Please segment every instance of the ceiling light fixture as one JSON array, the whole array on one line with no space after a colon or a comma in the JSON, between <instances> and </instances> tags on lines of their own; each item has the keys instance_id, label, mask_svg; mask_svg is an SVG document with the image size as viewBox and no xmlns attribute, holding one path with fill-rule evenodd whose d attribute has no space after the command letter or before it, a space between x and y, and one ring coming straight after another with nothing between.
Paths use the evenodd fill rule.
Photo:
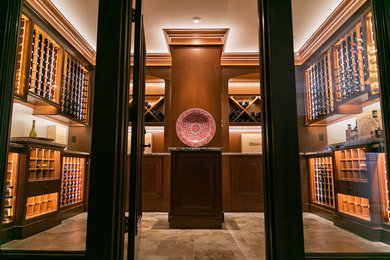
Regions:
<instances>
[{"instance_id":1,"label":"ceiling light fixture","mask_svg":"<svg viewBox=\"0 0 390 260\"><path fill-rule=\"evenodd\" d=\"M197 24L201 22L202 19L199 17L194 17L193 16L192 21Z\"/></svg>"}]
</instances>

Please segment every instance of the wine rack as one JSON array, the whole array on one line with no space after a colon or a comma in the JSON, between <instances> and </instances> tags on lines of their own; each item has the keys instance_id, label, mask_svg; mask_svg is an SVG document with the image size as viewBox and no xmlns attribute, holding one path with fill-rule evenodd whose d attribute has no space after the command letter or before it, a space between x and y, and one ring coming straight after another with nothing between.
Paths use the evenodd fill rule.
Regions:
<instances>
[{"instance_id":1,"label":"wine rack","mask_svg":"<svg viewBox=\"0 0 390 260\"><path fill-rule=\"evenodd\" d=\"M26 220L34 218L43 215L47 214L51 212L57 211L58 197L58 193L52 193L48 194L44 194L36 196L29 197L27 198L26 211Z\"/></svg>"},{"instance_id":2,"label":"wine rack","mask_svg":"<svg viewBox=\"0 0 390 260\"><path fill-rule=\"evenodd\" d=\"M89 96L88 85L89 75L88 71L81 63L77 61L65 51L65 62L64 66L62 86L61 97L61 113L68 115L81 121L87 121L88 105L88 100Z\"/></svg>"},{"instance_id":3,"label":"wine rack","mask_svg":"<svg viewBox=\"0 0 390 260\"><path fill-rule=\"evenodd\" d=\"M17 49L16 66L15 87L14 92L15 96L24 97L25 93L26 70L26 66L28 50L28 42L30 31L31 22L25 15L21 15L21 18L19 32L18 47Z\"/></svg>"},{"instance_id":4,"label":"wine rack","mask_svg":"<svg viewBox=\"0 0 390 260\"><path fill-rule=\"evenodd\" d=\"M353 29L337 42L334 47L335 53L334 52L335 68L334 67L335 75L335 96L336 102L340 102L358 93L365 91L365 83L367 75L367 68L365 60L366 54L366 49L363 42L363 27L361 21L355 25Z\"/></svg>"},{"instance_id":5,"label":"wine rack","mask_svg":"<svg viewBox=\"0 0 390 260\"><path fill-rule=\"evenodd\" d=\"M339 180L359 182L368 182L367 169L367 162L365 154L365 148L358 148L356 149L348 149L335 152L335 155L339 160L340 169L338 178Z\"/></svg>"},{"instance_id":6,"label":"wine rack","mask_svg":"<svg viewBox=\"0 0 390 260\"><path fill-rule=\"evenodd\" d=\"M352 216L355 217L369 221L371 220L370 213L370 207L369 200L366 198L354 196L338 193L338 211Z\"/></svg>"},{"instance_id":7,"label":"wine rack","mask_svg":"<svg viewBox=\"0 0 390 260\"><path fill-rule=\"evenodd\" d=\"M312 178L312 198L315 203L326 206L334 208L335 206L334 189L333 168L332 161L332 157L317 157L315 158L311 158L310 161Z\"/></svg>"},{"instance_id":8,"label":"wine rack","mask_svg":"<svg viewBox=\"0 0 390 260\"><path fill-rule=\"evenodd\" d=\"M60 64L59 60L62 50L58 44L46 33L35 24L33 28L30 69L29 82L29 92L47 100L57 103L59 102L59 98L58 77Z\"/></svg>"},{"instance_id":9,"label":"wine rack","mask_svg":"<svg viewBox=\"0 0 390 260\"><path fill-rule=\"evenodd\" d=\"M330 51L327 51L319 60L311 64L306 71L306 82L307 110L307 114L308 120L312 120L320 117L320 116L332 113L334 110L333 89L331 77Z\"/></svg>"},{"instance_id":10,"label":"wine rack","mask_svg":"<svg viewBox=\"0 0 390 260\"><path fill-rule=\"evenodd\" d=\"M30 148L29 172L28 181L38 181L58 179L59 177L58 173L60 156L60 152L48 149L38 148Z\"/></svg>"},{"instance_id":11,"label":"wine rack","mask_svg":"<svg viewBox=\"0 0 390 260\"><path fill-rule=\"evenodd\" d=\"M6 176L6 183L5 188L3 210L4 210L3 215L3 224L10 223L14 221L15 212L16 192L17 178L18 174L19 160L19 153L8 153L8 160Z\"/></svg>"},{"instance_id":12,"label":"wine rack","mask_svg":"<svg viewBox=\"0 0 390 260\"><path fill-rule=\"evenodd\" d=\"M230 96L229 99L230 106L229 121L230 122L250 123L261 122L260 101L261 101L260 96Z\"/></svg>"},{"instance_id":13,"label":"wine rack","mask_svg":"<svg viewBox=\"0 0 390 260\"><path fill-rule=\"evenodd\" d=\"M145 122L164 122L165 118L163 111L161 111L164 101L164 97L158 97L158 99L154 98L150 96L149 98L148 96L148 101L145 102L145 114L144 112L145 118Z\"/></svg>"},{"instance_id":14,"label":"wine rack","mask_svg":"<svg viewBox=\"0 0 390 260\"><path fill-rule=\"evenodd\" d=\"M86 160L85 158L64 156L63 159L62 177L61 188L61 194L60 207L62 207L74 204L83 201L84 184L85 170Z\"/></svg>"},{"instance_id":15,"label":"wine rack","mask_svg":"<svg viewBox=\"0 0 390 260\"><path fill-rule=\"evenodd\" d=\"M370 12L366 15L365 20L367 31L366 42L367 40L367 52L368 60L367 64L368 64L367 74L365 78L366 80L366 85L367 89L369 89L371 95L378 95L380 91L379 87L378 78L377 58L376 56L377 52L374 39L373 20L372 13Z\"/></svg>"}]
</instances>

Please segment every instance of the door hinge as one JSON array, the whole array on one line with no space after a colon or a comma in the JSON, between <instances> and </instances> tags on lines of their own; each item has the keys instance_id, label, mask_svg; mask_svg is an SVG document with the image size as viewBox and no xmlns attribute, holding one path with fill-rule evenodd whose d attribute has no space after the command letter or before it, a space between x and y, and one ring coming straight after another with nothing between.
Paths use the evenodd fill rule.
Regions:
<instances>
[{"instance_id":1,"label":"door hinge","mask_svg":"<svg viewBox=\"0 0 390 260\"><path fill-rule=\"evenodd\" d=\"M132 22L135 22L136 10L132 8Z\"/></svg>"}]
</instances>

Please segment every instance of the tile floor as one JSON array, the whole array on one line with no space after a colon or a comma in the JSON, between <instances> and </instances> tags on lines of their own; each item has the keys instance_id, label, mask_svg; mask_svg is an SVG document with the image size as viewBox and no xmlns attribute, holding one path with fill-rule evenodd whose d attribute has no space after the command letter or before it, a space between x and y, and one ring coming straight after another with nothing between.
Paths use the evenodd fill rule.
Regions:
<instances>
[{"instance_id":1,"label":"tile floor","mask_svg":"<svg viewBox=\"0 0 390 260\"><path fill-rule=\"evenodd\" d=\"M166 213L144 213L139 238L136 244L139 253L137 259L265 259L264 232L264 213L226 213L224 228L220 230L199 230L169 229ZM306 252L390 252L390 245L379 242L372 242L352 233L334 226L332 222L310 213L304 213L304 224L305 246ZM15 240L2 245L2 249L54 250L85 250L86 224L87 214L84 213L66 220L60 225L48 230L22 240Z\"/></svg>"}]
</instances>

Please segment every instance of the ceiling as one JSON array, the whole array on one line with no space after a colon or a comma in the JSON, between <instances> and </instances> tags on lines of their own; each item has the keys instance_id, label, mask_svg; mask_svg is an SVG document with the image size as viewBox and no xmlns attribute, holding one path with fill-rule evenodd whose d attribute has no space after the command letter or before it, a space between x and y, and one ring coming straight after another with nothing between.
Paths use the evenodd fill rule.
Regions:
<instances>
[{"instance_id":1,"label":"ceiling","mask_svg":"<svg viewBox=\"0 0 390 260\"><path fill-rule=\"evenodd\" d=\"M168 51L162 29L185 28L230 28L229 34L225 49L225 52L258 52L258 35L257 0L165 0L143 0L143 9L145 26L147 53L167 53ZM298 51L302 46L333 11L343 0L292 0L293 29L294 33L294 52ZM96 50L97 21L98 0L50 0L64 15L73 25L93 48ZM201 22L197 24L192 22L192 18L196 16L202 18Z\"/></svg>"}]
</instances>

